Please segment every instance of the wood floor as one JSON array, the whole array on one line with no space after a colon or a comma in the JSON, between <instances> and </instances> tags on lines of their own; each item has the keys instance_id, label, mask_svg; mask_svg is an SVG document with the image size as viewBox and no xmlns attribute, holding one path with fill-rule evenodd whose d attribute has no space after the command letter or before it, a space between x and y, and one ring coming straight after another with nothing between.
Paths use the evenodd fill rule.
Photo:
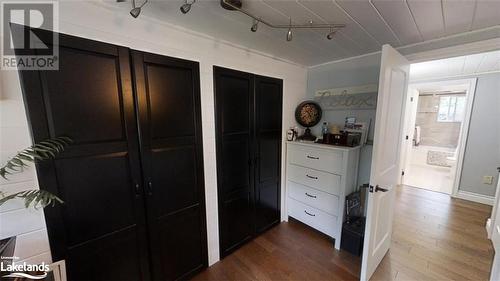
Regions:
<instances>
[{"instance_id":1,"label":"wood floor","mask_svg":"<svg viewBox=\"0 0 500 281\"><path fill-rule=\"evenodd\" d=\"M491 207L486 205L458 199L451 199L448 195L411 187L404 186L398 188L397 192L391 248L370 280L489 280L489 274L494 254L492 244L487 238L485 223L491 212Z\"/></svg>"},{"instance_id":2,"label":"wood floor","mask_svg":"<svg viewBox=\"0 0 500 281\"><path fill-rule=\"evenodd\" d=\"M493 254L492 245L486 237L485 222L490 213L491 207L458 199L451 199L447 195L410 187L398 187L392 241L390 250L370 280L488 280ZM195 277L194 280L352 280L359 280L360 259L343 251L334 251L331 239L296 221L291 221L277 226L263 234Z\"/></svg>"}]
</instances>

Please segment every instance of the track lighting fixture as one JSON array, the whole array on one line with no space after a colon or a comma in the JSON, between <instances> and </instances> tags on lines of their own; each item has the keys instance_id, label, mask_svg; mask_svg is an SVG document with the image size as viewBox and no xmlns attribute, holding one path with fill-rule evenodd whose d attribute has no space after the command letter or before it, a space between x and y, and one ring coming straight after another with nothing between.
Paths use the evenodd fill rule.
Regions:
<instances>
[{"instance_id":1,"label":"track lighting fixture","mask_svg":"<svg viewBox=\"0 0 500 281\"><path fill-rule=\"evenodd\" d=\"M190 11L192 4L194 4L196 0L194 0L190 3L188 3L188 0L185 0L185 3L180 7L180 11L184 14L186 14Z\"/></svg>"},{"instance_id":2,"label":"track lighting fixture","mask_svg":"<svg viewBox=\"0 0 500 281\"><path fill-rule=\"evenodd\" d=\"M132 8L130 12L130 15L135 18L136 18L140 15L142 7L149 1L147 0L145 0L141 5L137 7L136 4L135 0L132 0Z\"/></svg>"},{"instance_id":3,"label":"track lighting fixture","mask_svg":"<svg viewBox=\"0 0 500 281\"><path fill-rule=\"evenodd\" d=\"M286 41L292 41L293 33L292 29L318 29L331 30L327 37L330 41L334 34L337 30L346 26L345 24L337 23L327 23L323 24L319 23L315 23L311 20L304 24L291 24L291 20L289 24L275 24L271 22L265 20L256 15L249 11L243 8L242 1L252 1L250 0L220 0L221 6L225 9L233 11L237 11L255 20L250 31L255 32L257 29L257 24L261 23L271 28L276 29L287 29Z\"/></svg>"},{"instance_id":4,"label":"track lighting fixture","mask_svg":"<svg viewBox=\"0 0 500 281\"><path fill-rule=\"evenodd\" d=\"M291 27L292 25L291 19L290 17L290 22L288 32L287 30L286 40L288 41L292 41L293 36Z\"/></svg>"},{"instance_id":5,"label":"track lighting fixture","mask_svg":"<svg viewBox=\"0 0 500 281\"><path fill-rule=\"evenodd\" d=\"M337 31L335 30L330 30L330 32L326 35L328 36L326 36L328 40L332 40Z\"/></svg>"},{"instance_id":6,"label":"track lighting fixture","mask_svg":"<svg viewBox=\"0 0 500 281\"><path fill-rule=\"evenodd\" d=\"M254 19L253 22L253 26L252 24L251 30L252 32L256 32L258 28L258 25L259 21Z\"/></svg>"}]
</instances>

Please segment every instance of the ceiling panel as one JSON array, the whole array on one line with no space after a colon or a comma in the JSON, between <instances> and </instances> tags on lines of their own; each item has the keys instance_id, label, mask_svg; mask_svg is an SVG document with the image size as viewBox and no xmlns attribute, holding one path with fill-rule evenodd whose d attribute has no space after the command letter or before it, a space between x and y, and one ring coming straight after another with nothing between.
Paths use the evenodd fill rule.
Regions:
<instances>
[{"instance_id":1,"label":"ceiling panel","mask_svg":"<svg viewBox=\"0 0 500 281\"><path fill-rule=\"evenodd\" d=\"M331 0L300 0L297 2L305 7L328 23L342 23L347 24L345 28L340 29L340 32L345 36L358 43L360 45L362 52L372 52L381 48L381 44L378 42L357 23L350 18L344 11Z\"/></svg>"},{"instance_id":2,"label":"ceiling panel","mask_svg":"<svg viewBox=\"0 0 500 281\"><path fill-rule=\"evenodd\" d=\"M389 44L393 46L400 46L401 44L396 36L387 24L383 20L372 6L368 0L358 1L337 0L335 2L354 18L358 23L362 25L364 29L377 39L381 44Z\"/></svg>"},{"instance_id":3,"label":"ceiling panel","mask_svg":"<svg viewBox=\"0 0 500 281\"><path fill-rule=\"evenodd\" d=\"M431 1L411 0L407 0L407 3L414 18L418 28L423 37L424 40L428 40L437 38L445 35L445 31L443 13L441 3L440 1Z\"/></svg>"},{"instance_id":4,"label":"ceiling panel","mask_svg":"<svg viewBox=\"0 0 500 281\"><path fill-rule=\"evenodd\" d=\"M150 0L139 17L149 17L202 34L213 37L218 41L225 41L249 50L254 50L282 59L309 66L377 51L386 43L397 47L447 35L465 32L474 29L500 25L500 0L477 0L477 8L474 0L419 0L243 0L243 8L269 22L287 25L291 16L294 23L308 23L310 19L317 23L345 23L346 27L339 30L332 40L326 40L327 30L293 29L294 39L290 42L286 41L286 29L273 29L261 23L257 32L249 32L253 19L239 12L222 9L219 0L197 0L188 14L181 14L179 8L185 0ZM120 3L115 0L102 0L97 2L127 16L131 6L130 0ZM471 34L454 37L452 43L469 42ZM463 69L473 68L475 60L471 58L463 61ZM484 68L494 69L499 63L484 64ZM492 30L485 30L484 33L493 34ZM155 22L151 22L151 28L155 28Z\"/></svg>"},{"instance_id":5,"label":"ceiling panel","mask_svg":"<svg viewBox=\"0 0 500 281\"><path fill-rule=\"evenodd\" d=\"M472 29L478 29L485 28L491 26L500 24L500 1L496 0L479 0L477 2L475 11L474 18L472 25Z\"/></svg>"},{"instance_id":6,"label":"ceiling panel","mask_svg":"<svg viewBox=\"0 0 500 281\"><path fill-rule=\"evenodd\" d=\"M443 11L445 22L445 29L446 35L456 34L457 33L466 32L470 30L472 24L475 6L475 1L471 0L469 1L443 0Z\"/></svg>"},{"instance_id":7,"label":"ceiling panel","mask_svg":"<svg viewBox=\"0 0 500 281\"><path fill-rule=\"evenodd\" d=\"M422 41L422 38L419 32L411 14L408 6L405 1L401 0L388 1L386 0L373 0L373 4L393 30L401 41L403 45L415 43Z\"/></svg>"},{"instance_id":8,"label":"ceiling panel","mask_svg":"<svg viewBox=\"0 0 500 281\"><path fill-rule=\"evenodd\" d=\"M500 51L491 52L469 55L446 59L437 60L413 64L411 65L410 72L410 79L413 81L448 77L464 75L472 75L476 73L481 73L495 71L500 71Z\"/></svg>"}]
</instances>

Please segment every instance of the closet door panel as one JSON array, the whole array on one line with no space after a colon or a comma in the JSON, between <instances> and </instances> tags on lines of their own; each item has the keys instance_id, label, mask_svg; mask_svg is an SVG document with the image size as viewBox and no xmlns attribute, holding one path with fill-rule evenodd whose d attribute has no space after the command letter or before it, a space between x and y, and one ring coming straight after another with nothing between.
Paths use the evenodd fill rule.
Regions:
<instances>
[{"instance_id":1,"label":"closet door panel","mask_svg":"<svg viewBox=\"0 0 500 281\"><path fill-rule=\"evenodd\" d=\"M160 139L172 137L189 136L194 138L195 134L195 117L193 89L193 71L191 68L175 67L176 66L169 67L152 63L145 65L145 74L148 79L147 82L148 101L149 108L151 132L151 139Z\"/></svg>"},{"instance_id":2,"label":"closet door panel","mask_svg":"<svg viewBox=\"0 0 500 281\"><path fill-rule=\"evenodd\" d=\"M206 233L203 170L203 161L198 63L135 51L133 51L133 59L140 124L142 161L147 195L147 204L150 240L154 280L168 280L185 279L207 265Z\"/></svg>"},{"instance_id":3,"label":"closet door panel","mask_svg":"<svg viewBox=\"0 0 500 281\"><path fill-rule=\"evenodd\" d=\"M121 153L109 154L56 160L55 165L60 188L64 201L67 241L69 245L76 245L115 231L119 231L135 223L134 208L123 208L123 206L134 206L134 188L131 184L132 180L129 168L127 154Z\"/></svg>"},{"instance_id":4,"label":"closet door panel","mask_svg":"<svg viewBox=\"0 0 500 281\"><path fill-rule=\"evenodd\" d=\"M255 183L256 195L256 226L257 232L261 232L280 222L281 169L282 103L282 80L266 77L256 76L255 82L256 118L255 142L257 147L255 156L256 162L256 179Z\"/></svg>"},{"instance_id":5,"label":"closet door panel","mask_svg":"<svg viewBox=\"0 0 500 281\"><path fill-rule=\"evenodd\" d=\"M199 234L203 233L199 207L188 208L182 215L167 216L160 225L159 231L159 235L165 238L161 240L160 248L162 253L168 253L161 258L165 263L161 270L163 271L164 280L174 280L178 279L199 266L204 263L205 258L201 250L204 246L205 241Z\"/></svg>"},{"instance_id":6,"label":"closet door panel","mask_svg":"<svg viewBox=\"0 0 500 281\"><path fill-rule=\"evenodd\" d=\"M116 54L97 54L84 50L65 48L60 48L60 58L72 58L68 60L59 60L60 71L45 71L44 76L48 94L44 97L50 108L49 117L52 121L50 130L56 135L70 135L76 143L89 143L115 141L125 141L125 135L122 105L123 101L119 69L120 65ZM96 71L87 71L97 67Z\"/></svg>"},{"instance_id":7,"label":"closet door panel","mask_svg":"<svg viewBox=\"0 0 500 281\"><path fill-rule=\"evenodd\" d=\"M216 118L217 158L218 180L219 216L220 231L220 248L221 256L225 256L251 238L254 232L253 203L254 192L253 187L253 169L251 169L253 160L252 131L253 116L252 112L253 104L253 78L250 74L218 67L214 67Z\"/></svg>"},{"instance_id":8,"label":"closet door panel","mask_svg":"<svg viewBox=\"0 0 500 281\"><path fill-rule=\"evenodd\" d=\"M156 186L161 186L162 188L155 189L155 197L164 198L163 204L157 206L156 214L168 214L178 210L198 204L199 192L196 183L196 157L194 149L191 146L172 148L152 150L152 176Z\"/></svg>"},{"instance_id":9,"label":"closet door panel","mask_svg":"<svg viewBox=\"0 0 500 281\"><path fill-rule=\"evenodd\" d=\"M128 49L100 42L59 34L59 71L20 71L21 83L33 138L35 142L62 135L71 137L75 141L53 160L38 163L37 168L40 187L58 195L66 203L46 208L45 213L52 255L54 261L66 259L68 280L104 280L124 275L121 266L103 266L95 260L105 256L121 256L116 262L127 266L126 273L137 280L149 280L149 268L147 262L147 246L143 194L137 186L141 181L136 122L134 110ZM35 29L30 30L42 39L53 36L51 32ZM14 24L12 28L24 28Z\"/></svg>"}]
</instances>

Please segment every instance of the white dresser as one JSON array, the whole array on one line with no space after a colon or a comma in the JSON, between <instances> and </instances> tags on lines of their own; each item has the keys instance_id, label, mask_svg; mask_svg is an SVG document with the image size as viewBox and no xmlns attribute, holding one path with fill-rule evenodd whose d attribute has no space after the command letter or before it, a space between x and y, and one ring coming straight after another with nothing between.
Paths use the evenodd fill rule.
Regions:
<instances>
[{"instance_id":1,"label":"white dresser","mask_svg":"<svg viewBox=\"0 0 500 281\"><path fill-rule=\"evenodd\" d=\"M341 234L344 210L345 196L356 190L360 147L344 147L301 142L287 142L287 169L286 173L287 179L286 183L287 199L286 203L288 215L330 236L335 239L335 248L340 249Z\"/></svg>"}]
</instances>

